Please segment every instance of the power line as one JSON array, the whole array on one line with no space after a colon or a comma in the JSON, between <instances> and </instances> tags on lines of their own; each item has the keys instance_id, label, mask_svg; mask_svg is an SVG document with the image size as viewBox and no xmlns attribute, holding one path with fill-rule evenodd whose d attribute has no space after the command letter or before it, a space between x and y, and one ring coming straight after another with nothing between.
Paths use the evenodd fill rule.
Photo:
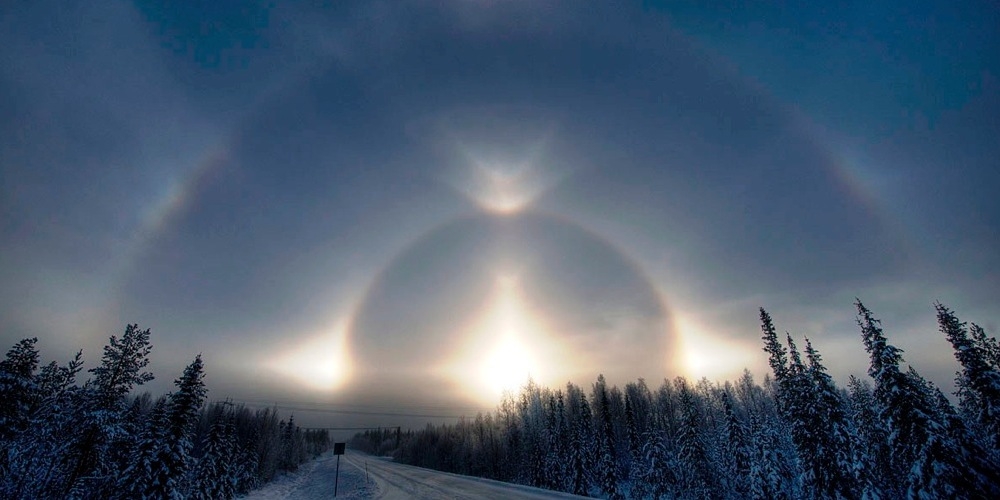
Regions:
<instances>
[{"instance_id":1,"label":"power line","mask_svg":"<svg viewBox=\"0 0 1000 500\"><path fill-rule=\"evenodd\" d=\"M231 401L245 404L246 406L257 407L272 407L280 409L295 411L337 414L369 416L403 417L414 418L425 418L458 419L467 418L467 415L448 415L432 414L412 413L384 412L353 410L344 410L329 408L312 408L300 406L279 404L264 402L257 403L238 400L231 400Z\"/></svg>"},{"instance_id":2,"label":"power line","mask_svg":"<svg viewBox=\"0 0 1000 500\"><path fill-rule=\"evenodd\" d=\"M351 431L370 430L395 429L400 432L402 426L384 426L382 427L302 427L303 430L316 430L339 431Z\"/></svg>"},{"instance_id":3,"label":"power line","mask_svg":"<svg viewBox=\"0 0 1000 500\"><path fill-rule=\"evenodd\" d=\"M350 408L366 411L402 409L416 411L424 410L431 411L487 412L495 411L496 407L470 406L429 405L385 404L387 405L331 402L285 400L275 399L238 398L227 398L231 401L254 404L308 406Z\"/></svg>"}]
</instances>

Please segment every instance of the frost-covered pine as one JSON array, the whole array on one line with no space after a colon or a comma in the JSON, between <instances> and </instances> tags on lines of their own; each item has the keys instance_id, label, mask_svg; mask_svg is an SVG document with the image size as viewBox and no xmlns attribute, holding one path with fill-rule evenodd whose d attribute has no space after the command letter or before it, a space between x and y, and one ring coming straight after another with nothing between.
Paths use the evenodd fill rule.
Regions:
<instances>
[{"instance_id":1,"label":"frost-covered pine","mask_svg":"<svg viewBox=\"0 0 1000 500\"><path fill-rule=\"evenodd\" d=\"M896 475L891 463L891 453L888 443L888 433L884 422L880 419L878 405L872 392L871 385L867 380L863 381L852 375L848 383L850 398L850 405L854 427L855 440L853 469L859 481L859 487L863 498L875 500L882 498L897 498L901 496L900 484L890 482Z\"/></svg>"},{"instance_id":2,"label":"frost-covered pine","mask_svg":"<svg viewBox=\"0 0 1000 500\"><path fill-rule=\"evenodd\" d=\"M150 329L140 330L137 324L129 324L121 338L112 335L104 347L100 365L88 371L94 376L84 386L85 400L82 405L83 417L76 435L74 444L67 455L67 461L71 464L66 496L87 495L90 491L110 484L121 472L114 469L107 450L112 447L121 447L128 438L127 430L123 428L123 416L126 410L126 397L134 387L154 379L152 373L143 370L149 363L148 357L152 348L149 341Z\"/></svg>"},{"instance_id":3,"label":"frost-covered pine","mask_svg":"<svg viewBox=\"0 0 1000 500\"><path fill-rule=\"evenodd\" d=\"M985 495L985 492L972 490L976 485L971 484L963 477L968 469L967 452L950 434L944 418L939 412L938 403L928 396L926 381L912 370L905 372L900 370L901 350L889 344L882 331L881 324L861 302L857 301L858 323L861 328L863 341L870 356L869 374L875 381L874 395L880 409L880 419L884 421L887 428L893 470L900 475L895 480L904 487L906 496L920 498L954 498L960 495Z\"/></svg>"},{"instance_id":4,"label":"frost-covered pine","mask_svg":"<svg viewBox=\"0 0 1000 500\"><path fill-rule=\"evenodd\" d=\"M155 474L160 447L165 439L168 401L168 397L159 397L149 412L136 446L132 453L131 461L118 480L118 489L121 498L152 498L155 494L154 486L156 479Z\"/></svg>"},{"instance_id":5,"label":"frost-covered pine","mask_svg":"<svg viewBox=\"0 0 1000 500\"><path fill-rule=\"evenodd\" d=\"M764 500L791 498L783 468L782 459L779 452L780 444L775 427L777 422L771 422L758 418L755 414L751 414L750 419L751 442L750 447L750 454L751 458L748 476L749 490L749 498Z\"/></svg>"},{"instance_id":6,"label":"frost-covered pine","mask_svg":"<svg viewBox=\"0 0 1000 500\"><path fill-rule=\"evenodd\" d=\"M764 341L764 351L768 353L769 357L769 364L773 372L780 391L783 391L788 383L788 363L785 349L778 340L775 328L772 320L769 314L763 308L759 308L759 313L761 322L762 338ZM779 400L782 398L779 393Z\"/></svg>"},{"instance_id":7,"label":"frost-covered pine","mask_svg":"<svg viewBox=\"0 0 1000 500\"><path fill-rule=\"evenodd\" d=\"M599 420L600 426L598 430L597 441L598 446L597 477L602 492L612 500L623 498L619 490L620 475L615 444L615 432L613 424L613 416L606 382L603 375L599 375L598 380L594 388L595 397L599 413Z\"/></svg>"},{"instance_id":8,"label":"frost-covered pine","mask_svg":"<svg viewBox=\"0 0 1000 500\"><path fill-rule=\"evenodd\" d=\"M41 369L34 379L37 392L36 405L31 414L24 432L19 433L0 453L5 458L0 458L5 473L0 475L0 498L50 498L64 495L67 475L63 458L76 431L77 409L80 405L79 388L75 386L75 377L82 365L82 353L78 352L64 367L53 362Z\"/></svg>"},{"instance_id":9,"label":"frost-covered pine","mask_svg":"<svg viewBox=\"0 0 1000 500\"><path fill-rule=\"evenodd\" d=\"M0 445L5 445L27 426L31 409L37 404L38 396L37 386L34 375L39 363L39 356L36 348L37 338L27 338L18 342L7 352L4 360L0 362L0 411Z\"/></svg>"},{"instance_id":10,"label":"frost-covered pine","mask_svg":"<svg viewBox=\"0 0 1000 500\"><path fill-rule=\"evenodd\" d=\"M723 392L722 397L724 421L724 451L725 475L728 480L730 490L738 497L746 497L749 493L749 475L751 463L749 433L746 426L736 413L732 403L732 399L728 392Z\"/></svg>"},{"instance_id":11,"label":"frost-covered pine","mask_svg":"<svg viewBox=\"0 0 1000 500\"><path fill-rule=\"evenodd\" d=\"M975 334L972 338L965 322L961 322L950 309L939 303L936 306L939 328L954 348L956 358L962 367L958 380L963 405L974 419L974 423L984 436L987 444L994 450L1000 450L1000 371L990 364L987 343L982 341L982 347L974 340L980 338L985 339L985 333L978 326Z\"/></svg>"},{"instance_id":12,"label":"frost-covered pine","mask_svg":"<svg viewBox=\"0 0 1000 500\"><path fill-rule=\"evenodd\" d=\"M564 404L561 391L557 394L550 393L546 410L546 421L545 430L546 452L544 459L545 488L562 491L565 487L565 464L564 437L569 435L562 429L566 425Z\"/></svg>"},{"instance_id":13,"label":"frost-covered pine","mask_svg":"<svg viewBox=\"0 0 1000 500\"><path fill-rule=\"evenodd\" d=\"M190 497L194 499L232 499L235 495L235 438L232 417L223 405L217 405L212 414L214 418L208 432L203 441L203 452L193 472L194 480Z\"/></svg>"},{"instance_id":14,"label":"frost-covered pine","mask_svg":"<svg viewBox=\"0 0 1000 500\"><path fill-rule=\"evenodd\" d=\"M682 465L682 482L685 493L697 498L707 498L717 494L717 472L712 465L701 427L703 418L695 395L684 379L678 379L677 383L680 400L681 418L681 427L678 439L679 446L678 457Z\"/></svg>"},{"instance_id":15,"label":"frost-covered pine","mask_svg":"<svg viewBox=\"0 0 1000 500\"><path fill-rule=\"evenodd\" d=\"M193 445L192 441L201 406L206 392L203 381L203 366L201 357L199 354L193 362L186 367L182 376L174 382L179 389L170 395L167 402L163 407L163 417L154 416L160 422L154 422L149 434L141 446L144 450L143 462L140 466L149 470L138 470L133 476L136 482L122 486L129 488L134 498L156 498L179 499L185 497L185 486L184 481L191 464L190 452ZM156 431L155 426L162 427L162 431Z\"/></svg>"},{"instance_id":16,"label":"frost-covered pine","mask_svg":"<svg viewBox=\"0 0 1000 500\"><path fill-rule=\"evenodd\" d=\"M643 461L636 466L642 481L641 491L655 498L667 497L676 492L679 481L675 473L678 467L676 457L671 451L667 441L667 437L656 431L650 431L643 435L643 444L642 449Z\"/></svg>"},{"instance_id":17,"label":"frost-covered pine","mask_svg":"<svg viewBox=\"0 0 1000 500\"><path fill-rule=\"evenodd\" d=\"M851 425L844 400L821 362L821 356L812 346L810 341L806 338L807 372L813 390L811 403L813 407L808 413L812 419L811 423L815 428L811 445L815 447L814 455L817 467L813 474L816 497L849 499L861 497L853 467Z\"/></svg>"},{"instance_id":18,"label":"frost-covered pine","mask_svg":"<svg viewBox=\"0 0 1000 500\"><path fill-rule=\"evenodd\" d=\"M94 376L90 383L98 392L100 407L107 409L117 408L122 403L133 387L153 380L153 373L142 371L150 363L149 356L152 349L150 342L150 329L140 330L137 324L128 324L121 338L112 335L104 348L101 365L89 370Z\"/></svg>"},{"instance_id":19,"label":"frost-covered pine","mask_svg":"<svg viewBox=\"0 0 1000 500\"><path fill-rule=\"evenodd\" d=\"M592 485L593 443L594 436L591 410L585 394L579 393L577 402L579 410L574 423L570 451L570 479L573 494L587 496Z\"/></svg>"}]
</instances>

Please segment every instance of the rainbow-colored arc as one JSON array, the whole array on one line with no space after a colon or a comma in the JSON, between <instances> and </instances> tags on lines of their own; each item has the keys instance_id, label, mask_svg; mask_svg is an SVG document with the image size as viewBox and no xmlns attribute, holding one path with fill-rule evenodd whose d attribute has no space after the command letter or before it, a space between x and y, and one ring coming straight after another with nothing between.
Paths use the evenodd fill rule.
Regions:
<instances>
[{"instance_id":1,"label":"rainbow-colored arc","mask_svg":"<svg viewBox=\"0 0 1000 500\"><path fill-rule=\"evenodd\" d=\"M216 147L211 149L184 177L150 205L132 239L119 279L124 279L151 244L182 220L215 181L230 168L235 168L232 159L243 139L238 133L234 133ZM788 111L792 123L824 156L823 167L840 185L844 193L856 201L884 227L897 233L898 241L906 242L904 229L883 201L881 192L862 162L845 151L845 146L837 147L809 118L778 102L770 92L730 71L729 77L741 81L772 106ZM498 173L488 161L479 161L463 145L455 145L479 171L477 175L496 185L481 187L471 184L453 185L460 194L480 209L495 214L527 213L561 179L557 178L538 185L518 186L520 170L506 177ZM358 364L351 352L352 325L358 312L363 309L372 289L397 260L422 240L432 236L442 228L461 220L460 216L427 229L424 234L398 250L395 256L374 272L368 284L358 292L350 306L338 312L334 326L318 335L330 342L316 344L322 349L335 349L339 351L331 355L344 366L324 366L333 381L324 388L342 387L350 377L351 363ZM683 336L680 349L696 344L690 325L671 315L666 294L645 269L628 251L605 236L563 215L537 214L580 230L613 249L627 261L655 293L665 315L672 318L671 329ZM277 356L277 367L312 362L291 353ZM730 64L717 61L720 68L733 68ZM677 362L664 353L664 363ZM519 168L535 168L529 164ZM664 336L677 334L665 331Z\"/></svg>"}]
</instances>

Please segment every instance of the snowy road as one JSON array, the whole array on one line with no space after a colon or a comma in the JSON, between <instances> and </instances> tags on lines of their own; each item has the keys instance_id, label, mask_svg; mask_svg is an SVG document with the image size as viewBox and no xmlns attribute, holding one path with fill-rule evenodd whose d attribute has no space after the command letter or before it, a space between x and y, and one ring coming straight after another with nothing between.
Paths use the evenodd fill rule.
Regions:
<instances>
[{"instance_id":1,"label":"snowy road","mask_svg":"<svg viewBox=\"0 0 1000 500\"><path fill-rule=\"evenodd\" d=\"M529 499L582 498L577 496L540 489L434 471L395 463L389 460L362 454L349 450L341 459L338 498L372 498L389 500L404 499ZM315 460L302 466L297 473L282 477L261 489L250 494L245 498L259 500L288 499L327 499L333 497L333 488L336 471L336 457L331 454L326 454Z\"/></svg>"},{"instance_id":2,"label":"snowy road","mask_svg":"<svg viewBox=\"0 0 1000 500\"><path fill-rule=\"evenodd\" d=\"M535 499L570 498L582 498L575 496L541 489L446 473L395 463L385 459L361 455L345 456L347 461L362 471L367 463L369 477L377 483L379 490L374 497L389 500L417 498L432 499L486 499L509 498Z\"/></svg>"}]
</instances>

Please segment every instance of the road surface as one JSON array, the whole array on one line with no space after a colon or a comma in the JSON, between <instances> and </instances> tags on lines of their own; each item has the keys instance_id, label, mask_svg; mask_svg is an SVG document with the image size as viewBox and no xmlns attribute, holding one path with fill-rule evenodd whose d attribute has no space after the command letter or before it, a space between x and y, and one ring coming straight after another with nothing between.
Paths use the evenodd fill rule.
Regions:
<instances>
[{"instance_id":1,"label":"road surface","mask_svg":"<svg viewBox=\"0 0 1000 500\"><path fill-rule=\"evenodd\" d=\"M577 496L535 488L452 474L395 463L386 458L374 457L350 450L341 458L338 491L338 498L368 498L389 500L418 499L538 499L581 498ZM302 466L298 472L282 477L245 497L254 500L298 499L307 500L332 498L337 460L333 453L328 453Z\"/></svg>"}]
</instances>

